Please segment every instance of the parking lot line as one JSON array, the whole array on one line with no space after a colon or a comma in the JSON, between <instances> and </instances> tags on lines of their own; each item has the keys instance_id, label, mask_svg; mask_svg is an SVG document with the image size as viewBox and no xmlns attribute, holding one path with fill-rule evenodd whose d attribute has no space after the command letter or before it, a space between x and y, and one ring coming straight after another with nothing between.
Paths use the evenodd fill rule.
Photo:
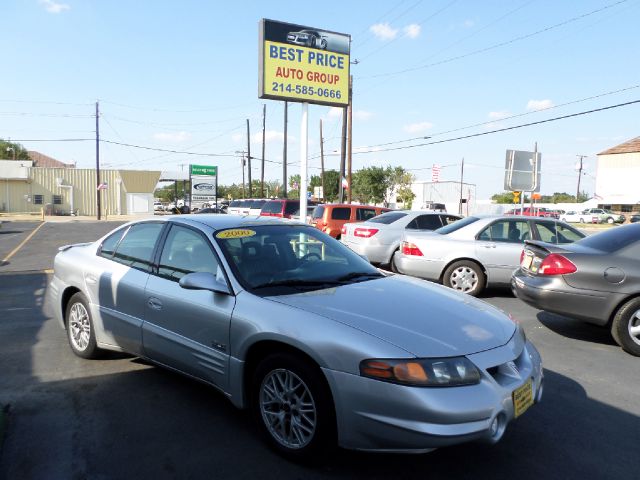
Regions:
<instances>
[{"instance_id":1,"label":"parking lot line","mask_svg":"<svg viewBox=\"0 0 640 480\"><path fill-rule=\"evenodd\" d=\"M3 259L1 263L4 264L10 259L29 241L46 222L43 222L33 230L19 245L15 248Z\"/></svg>"}]
</instances>

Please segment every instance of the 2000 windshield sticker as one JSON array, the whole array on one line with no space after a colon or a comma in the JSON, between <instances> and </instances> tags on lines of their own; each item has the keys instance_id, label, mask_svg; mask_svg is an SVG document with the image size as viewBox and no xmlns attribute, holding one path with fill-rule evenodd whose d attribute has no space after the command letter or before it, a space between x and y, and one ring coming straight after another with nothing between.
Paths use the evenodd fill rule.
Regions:
<instances>
[{"instance_id":1,"label":"2000 windshield sticker","mask_svg":"<svg viewBox=\"0 0 640 480\"><path fill-rule=\"evenodd\" d=\"M320 102L348 104L349 76L349 55L299 46L293 47L278 42L264 41L264 64L264 87L265 93L270 95L297 98L314 102Z\"/></svg>"},{"instance_id":2,"label":"2000 windshield sticker","mask_svg":"<svg viewBox=\"0 0 640 480\"><path fill-rule=\"evenodd\" d=\"M216 234L216 238L223 239L228 239L243 238L250 237L256 235L256 233L254 230L246 229L228 229L230 230L225 230Z\"/></svg>"}]
</instances>

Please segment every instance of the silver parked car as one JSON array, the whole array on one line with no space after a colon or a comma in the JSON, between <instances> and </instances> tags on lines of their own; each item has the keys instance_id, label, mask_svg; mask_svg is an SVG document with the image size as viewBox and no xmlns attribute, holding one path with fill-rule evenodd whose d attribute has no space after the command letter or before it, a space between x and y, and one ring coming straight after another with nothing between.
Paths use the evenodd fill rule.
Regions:
<instances>
[{"instance_id":1,"label":"silver parked car","mask_svg":"<svg viewBox=\"0 0 640 480\"><path fill-rule=\"evenodd\" d=\"M80 357L93 358L103 350L126 351L215 386L238 407L250 409L267 441L280 452L293 457L307 457L333 445L362 450L423 451L476 439L498 442L509 423L542 397L543 373L540 356L517 323L496 308L440 286L401 275L386 276L342 244L313 227L288 220L227 215L202 215L139 221L125 225L95 242L63 247L56 257L50 295L57 319L66 330L71 350Z\"/></svg>"},{"instance_id":2,"label":"silver parked car","mask_svg":"<svg viewBox=\"0 0 640 480\"><path fill-rule=\"evenodd\" d=\"M399 251L402 237L405 232L424 231L432 231L459 220L461 216L451 214L420 211L390 211L377 216L367 221L359 223L348 223L343 226L340 241L360 255L365 255L372 264L379 265L388 265L392 271L397 272L395 261L395 256Z\"/></svg>"},{"instance_id":3,"label":"silver parked car","mask_svg":"<svg viewBox=\"0 0 640 480\"><path fill-rule=\"evenodd\" d=\"M610 327L613 338L625 351L640 357L640 224L632 224L593 235L570 245L553 245L537 242L527 242L521 258L521 267L513 273L512 288L517 297L537 308L579 319L602 326Z\"/></svg>"},{"instance_id":4,"label":"silver parked car","mask_svg":"<svg viewBox=\"0 0 640 480\"><path fill-rule=\"evenodd\" d=\"M488 285L510 285L512 271L518 268L520 256L525 240L532 239L558 244L570 243L584 237L583 233L567 224L553 219L538 217L471 216L430 233L406 232L403 238L400 253L396 255L396 267L402 273L442 283L446 286L471 295L477 295Z\"/></svg>"}]
</instances>

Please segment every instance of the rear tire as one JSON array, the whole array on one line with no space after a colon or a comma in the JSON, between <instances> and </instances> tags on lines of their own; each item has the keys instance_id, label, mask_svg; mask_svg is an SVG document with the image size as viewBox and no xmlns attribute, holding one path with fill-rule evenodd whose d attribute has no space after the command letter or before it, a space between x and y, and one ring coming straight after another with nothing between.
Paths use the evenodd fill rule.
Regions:
<instances>
[{"instance_id":1,"label":"rear tire","mask_svg":"<svg viewBox=\"0 0 640 480\"><path fill-rule=\"evenodd\" d=\"M608 224L613 224L614 222L614 218L612 217L608 217L606 221L607 221Z\"/></svg>"},{"instance_id":2,"label":"rear tire","mask_svg":"<svg viewBox=\"0 0 640 480\"><path fill-rule=\"evenodd\" d=\"M484 274L479 265L472 261L468 260L463 260L452 263L445 271L443 277L443 284L448 287L461 292L473 296L477 296L484 289L486 281Z\"/></svg>"},{"instance_id":3,"label":"rear tire","mask_svg":"<svg viewBox=\"0 0 640 480\"><path fill-rule=\"evenodd\" d=\"M582 218L580 218L579 221L579 223L584 224L585 222L586 221Z\"/></svg>"},{"instance_id":4,"label":"rear tire","mask_svg":"<svg viewBox=\"0 0 640 480\"><path fill-rule=\"evenodd\" d=\"M623 350L635 356L640 356L640 298L635 298L630 300L619 309L614 317L611 327L611 332L613 337L617 344L621 346Z\"/></svg>"},{"instance_id":5,"label":"rear tire","mask_svg":"<svg viewBox=\"0 0 640 480\"><path fill-rule=\"evenodd\" d=\"M336 447L336 424L334 404L328 385L319 368L307 360L299 356L284 352L271 355L262 360L255 370L250 387L250 407L258 427L269 445L281 454L295 460L308 461L314 459L326 458L321 454Z\"/></svg>"},{"instance_id":6,"label":"rear tire","mask_svg":"<svg viewBox=\"0 0 640 480\"><path fill-rule=\"evenodd\" d=\"M395 250L392 255L391 258L389 266L390 266L390 270L395 273L401 273L398 269L395 261L395 257L399 250Z\"/></svg>"},{"instance_id":7,"label":"rear tire","mask_svg":"<svg viewBox=\"0 0 640 480\"><path fill-rule=\"evenodd\" d=\"M89 359L99 358L101 351L97 346L94 327L90 311L89 304L85 296L81 292L77 292L72 296L67 305L65 318L67 335L70 347L74 354L82 358Z\"/></svg>"}]
</instances>

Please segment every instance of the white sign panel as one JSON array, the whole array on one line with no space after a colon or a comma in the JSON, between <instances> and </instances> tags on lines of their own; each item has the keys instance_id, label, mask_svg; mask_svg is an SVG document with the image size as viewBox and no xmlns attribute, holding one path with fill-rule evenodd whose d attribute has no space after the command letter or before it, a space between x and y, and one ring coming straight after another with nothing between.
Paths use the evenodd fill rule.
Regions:
<instances>
[{"instance_id":1,"label":"white sign panel","mask_svg":"<svg viewBox=\"0 0 640 480\"><path fill-rule=\"evenodd\" d=\"M191 176L191 198L193 202L216 201L216 188L217 178L213 176Z\"/></svg>"}]
</instances>

